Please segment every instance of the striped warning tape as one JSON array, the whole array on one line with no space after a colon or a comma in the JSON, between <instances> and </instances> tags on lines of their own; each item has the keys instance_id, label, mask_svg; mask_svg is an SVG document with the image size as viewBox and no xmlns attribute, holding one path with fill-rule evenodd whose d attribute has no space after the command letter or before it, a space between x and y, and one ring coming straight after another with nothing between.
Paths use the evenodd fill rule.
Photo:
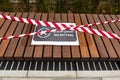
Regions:
<instances>
[{"instance_id":1,"label":"striped warning tape","mask_svg":"<svg viewBox=\"0 0 120 80\"><path fill-rule=\"evenodd\" d=\"M48 26L59 29L64 29L68 27L70 27L72 26L66 25L67 26L63 25L59 24L61 23L49 22L37 20L26 18L17 17L5 15L3 13L1 16L0 14L0 18L6 19L14 21L16 21L24 23L36 25L43 26ZM92 24L87 24L81 25L78 27L85 27L94 26L106 24L110 23L119 22L120 22L120 19L115 19L117 20L111 20L103 22L94 23Z\"/></svg>"},{"instance_id":2,"label":"striped warning tape","mask_svg":"<svg viewBox=\"0 0 120 80\"><path fill-rule=\"evenodd\" d=\"M119 34L115 34L110 32L106 32L104 31L91 28L88 28L88 26L93 26L106 24L115 22L119 22L120 20L120 19L106 21L104 22L95 23L91 24L87 24L78 26L74 26L73 28L73 25L69 25L65 24L52 22L48 22L36 20L25 18L21 18L12 16L8 16L3 14L1 16L0 14L0 18L6 19L14 21L16 21L24 23L36 25L43 26L49 26L57 29L49 30L45 31L37 32L30 33L17 35L5 37L1 37L0 40L4 40L9 39L22 37L29 36L37 34L43 34L47 32L47 33L50 32L54 32L62 30L72 30L76 31L85 32L92 34L95 34L100 36L109 38L114 39L120 39L120 35Z\"/></svg>"},{"instance_id":3,"label":"striped warning tape","mask_svg":"<svg viewBox=\"0 0 120 80\"><path fill-rule=\"evenodd\" d=\"M100 36L109 38L114 39L120 39L120 35L109 32L107 32L100 30L95 29L86 27L81 27L77 26L75 27L65 28L67 29L76 31L85 32L92 34L95 34ZM49 30L38 32L36 32L24 34L17 35L5 37L1 37L0 40L5 40L9 39L22 37L31 36L37 34L43 34L51 32L56 32L61 30L55 29L51 29L53 30ZM60 29L63 30L65 29Z\"/></svg>"}]
</instances>

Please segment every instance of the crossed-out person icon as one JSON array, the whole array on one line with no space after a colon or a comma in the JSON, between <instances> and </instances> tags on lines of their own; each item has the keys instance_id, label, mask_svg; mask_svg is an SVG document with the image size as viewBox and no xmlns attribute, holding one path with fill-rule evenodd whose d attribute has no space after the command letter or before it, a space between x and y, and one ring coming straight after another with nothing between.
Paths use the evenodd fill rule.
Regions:
<instances>
[{"instance_id":1,"label":"crossed-out person icon","mask_svg":"<svg viewBox=\"0 0 120 80\"><path fill-rule=\"evenodd\" d=\"M45 33L43 34L39 34L38 37L42 38L46 38L50 36L51 33ZM47 28L41 28L37 31L41 31L39 32L43 31L50 30Z\"/></svg>"}]
</instances>

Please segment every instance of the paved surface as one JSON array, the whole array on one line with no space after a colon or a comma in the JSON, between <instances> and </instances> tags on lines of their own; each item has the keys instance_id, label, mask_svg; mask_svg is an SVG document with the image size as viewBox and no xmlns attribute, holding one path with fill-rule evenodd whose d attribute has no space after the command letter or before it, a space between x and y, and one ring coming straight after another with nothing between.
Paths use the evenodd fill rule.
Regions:
<instances>
[{"instance_id":1,"label":"paved surface","mask_svg":"<svg viewBox=\"0 0 120 80\"><path fill-rule=\"evenodd\" d=\"M103 75L99 74L102 73L101 71L97 72L92 71L94 72L87 71L85 74L82 70L80 74L80 71L78 76L78 73L75 71L6 71L2 70L1 72L0 70L0 80L120 80L120 76L119 71L114 71L112 72L114 73L109 72L107 73L103 72ZM115 75L115 72L118 74L119 75ZM92 74L92 76L90 75L87 74Z\"/></svg>"},{"instance_id":2,"label":"paved surface","mask_svg":"<svg viewBox=\"0 0 120 80\"><path fill-rule=\"evenodd\" d=\"M98 77L109 78L113 78L120 77L120 71L24 71L20 70L22 71L18 71L10 70L11 71L7 70L9 71L5 70L0 70L0 77L14 77L27 78L25 77L33 78L37 78L35 77L39 78L43 77L42 78L50 77L51 78L81 78L88 77L93 78Z\"/></svg>"},{"instance_id":3,"label":"paved surface","mask_svg":"<svg viewBox=\"0 0 120 80\"><path fill-rule=\"evenodd\" d=\"M120 78L88 78L90 77L86 78L11 78L5 77L7 78L1 78L0 80L120 80Z\"/></svg>"},{"instance_id":4,"label":"paved surface","mask_svg":"<svg viewBox=\"0 0 120 80\"><path fill-rule=\"evenodd\" d=\"M2 78L2 80L101 80L101 78ZM112 80L112 79L111 78L111 80Z\"/></svg>"}]
</instances>

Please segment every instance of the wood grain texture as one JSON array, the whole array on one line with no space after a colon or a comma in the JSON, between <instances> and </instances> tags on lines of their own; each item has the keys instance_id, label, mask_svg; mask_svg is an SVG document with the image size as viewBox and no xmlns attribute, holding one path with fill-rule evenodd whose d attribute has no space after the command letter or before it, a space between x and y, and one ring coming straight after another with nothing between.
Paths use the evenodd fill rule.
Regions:
<instances>
[{"instance_id":1,"label":"wood grain texture","mask_svg":"<svg viewBox=\"0 0 120 80\"><path fill-rule=\"evenodd\" d=\"M80 45L78 46L61 46L45 45L41 45L37 46L31 45L32 35L31 37L15 38L17 39L5 40L0 42L0 59L5 59L12 60L10 59L19 60L34 60L32 59L41 60L61 60L65 61L69 60L73 61L72 60L78 61L83 60L120 60L120 42L117 40L110 39L101 37L96 35L92 35L87 33L78 32L78 36ZM19 17L29 18L46 21L65 22L72 22L77 24L75 25L80 25L85 24L98 22L103 21L120 18L120 15L112 15L104 14L106 15L99 14L101 15L95 14L78 14L68 13L70 14L64 13L33 13L35 12L27 13L6 13L6 12L3 14L13 15ZM6 36L18 34L33 32L35 26L33 25L17 22L8 20L0 19L0 36ZM120 24L118 21L117 23L113 23L102 25L96 26L93 28L97 29L115 33L119 34L120 32ZM4 12L0 12L1 15Z\"/></svg>"},{"instance_id":2,"label":"wood grain texture","mask_svg":"<svg viewBox=\"0 0 120 80\"><path fill-rule=\"evenodd\" d=\"M89 51L89 53L91 57L90 59L95 59L96 61L99 57L99 56L95 43L93 39L93 36L91 34L87 33L85 33L86 37L86 41L88 45ZM81 14L80 16L81 16L82 23L84 24L88 24L88 22L86 18L85 14Z\"/></svg>"},{"instance_id":3,"label":"wood grain texture","mask_svg":"<svg viewBox=\"0 0 120 80\"><path fill-rule=\"evenodd\" d=\"M31 35L29 38L28 36L28 39L26 43L26 48L24 53L24 57L23 55L24 59L29 59L27 60L32 59L34 48L34 47L35 46L31 45L32 37ZM29 33L32 32L34 32L35 26L36 25L28 25L28 28L30 28ZM35 13L33 12L31 13L29 13L29 18L33 19L37 18L35 16Z\"/></svg>"},{"instance_id":4,"label":"wood grain texture","mask_svg":"<svg viewBox=\"0 0 120 80\"><path fill-rule=\"evenodd\" d=\"M10 42L10 43L7 48L5 54L4 52L4 57L7 59L13 59L14 58L13 55L14 57L14 52L17 45L18 39L12 39ZM11 34L9 35L16 34L20 31L21 30L20 29L23 30L21 29L23 28L19 28L19 30L19 31L15 31L17 30L15 29L21 26L17 26L19 22L13 21L10 26L9 30ZM16 15L17 17L21 17L22 13L17 13Z\"/></svg>"},{"instance_id":5,"label":"wood grain texture","mask_svg":"<svg viewBox=\"0 0 120 80\"><path fill-rule=\"evenodd\" d=\"M93 35L95 43L96 43L97 49L100 57L99 60L107 60L108 56L109 57L107 53L106 49L102 40L100 36L94 35ZM96 23L93 18L94 15L88 14L87 13L88 22L91 23ZM91 27L97 29L97 26L96 26Z\"/></svg>"},{"instance_id":6,"label":"wood grain texture","mask_svg":"<svg viewBox=\"0 0 120 80\"><path fill-rule=\"evenodd\" d=\"M25 38L15 39L18 40L18 43L15 51L14 58L17 59L23 60L24 51L26 47L27 37L23 37ZM25 33L29 33L29 29L30 29L28 25L29 24L19 23L18 26L19 26L16 30L17 35L18 34ZM27 18L28 18L29 14L28 16L28 13L23 13L22 17Z\"/></svg>"},{"instance_id":7,"label":"wood grain texture","mask_svg":"<svg viewBox=\"0 0 120 80\"><path fill-rule=\"evenodd\" d=\"M72 60L75 59L80 59L81 58L80 53L79 46L71 46L71 52ZM68 22L73 23L74 23L74 17L72 13L71 13L69 14L68 15Z\"/></svg>"},{"instance_id":8,"label":"wood grain texture","mask_svg":"<svg viewBox=\"0 0 120 80\"><path fill-rule=\"evenodd\" d=\"M66 60L71 59L71 51L69 50L71 50L70 46L62 46L62 58L64 59L68 59ZM67 14L63 13L62 15L61 13L61 18L62 22L68 22L67 16L69 16Z\"/></svg>"},{"instance_id":9,"label":"wood grain texture","mask_svg":"<svg viewBox=\"0 0 120 80\"><path fill-rule=\"evenodd\" d=\"M112 23L105 25L105 27L106 31L111 32L118 34L120 33L119 29L118 28L115 24L116 23ZM118 55L119 58L120 56L120 48L119 50L120 46L119 41L117 40L111 39L111 43L112 43L117 55ZM112 19L109 15L105 15L103 18L103 20L112 20ZM108 27L109 27L109 28L108 29Z\"/></svg>"},{"instance_id":10,"label":"wood grain texture","mask_svg":"<svg viewBox=\"0 0 120 80\"><path fill-rule=\"evenodd\" d=\"M104 37L102 39L104 43L104 45L106 48L110 59L113 60L111 59L116 59L117 57L117 56L111 43L109 39ZM93 17L96 22L100 22L101 21L98 16L98 15L94 15L94 17ZM99 25L98 28L100 30L104 30L105 31L104 27L102 26L104 25ZM99 16L100 16L101 15L99 15Z\"/></svg>"},{"instance_id":11,"label":"wood grain texture","mask_svg":"<svg viewBox=\"0 0 120 80\"><path fill-rule=\"evenodd\" d=\"M43 45L36 45L35 48L33 55L33 58L36 59L41 59L42 57L43 49ZM35 17L36 15L36 20L41 20L41 13L36 13L36 14Z\"/></svg>"},{"instance_id":12,"label":"wood grain texture","mask_svg":"<svg viewBox=\"0 0 120 80\"><path fill-rule=\"evenodd\" d=\"M80 32L78 32L79 44L80 44L81 58L83 60L88 60L90 57L87 45L84 33ZM79 14L75 14L75 18L74 16L76 25L82 25L81 21L80 16Z\"/></svg>"},{"instance_id":13,"label":"wood grain texture","mask_svg":"<svg viewBox=\"0 0 120 80\"><path fill-rule=\"evenodd\" d=\"M52 59L52 46L50 45L45 45L44 47L43 58L44 60L51 59ZM43 13L42 16L42 20L45 21L50 20L48 21L53 20L54 16L54 14L47 15L49 14L47 13Z\"/></svg>"},{"instance_id":14,"label":"wood grain texture","mask_svg":"<svg viewBox=\"0 0 120 80\"><path fill-rule=\"evenodd\" d=\"M4 19L0 19L0 30L2 26L6 20ZM3 14L3 12L0 12L0 14Z\"/></svg>"},{"instance_id":15,"label":"wood grain texture","mask_svg":"<svg viewBox=\"0 0 120 80\"><path fill-rule=\"evenodd\" d=\"M115 44L118 44L116 42L112 40L113 46L111 43L111 39L107 39L108 41L106 45L108 47L106 47L108 50L110 58L111 56L112 58L110 59L111 61L113 57L113 61L115 59L119 58L118 57L117 54L114 48ZM113 32L112 31L108 24L104 25L103 26L105 31L109 32ZM106 21L103 15L99 15L100 20L102 21Z\"/></svg>"},{"instance_id":16,"label":"wood grain texture","mask_svg":"<svg viewBox=\"0 0 120 80\"><path fill-rule=\"evenodd\" d=\"M61 59L61 46L53 46L53 58L58 60ZM60 13L56 13L54 19L54 21L60 23L61 22L61 18L60 15L61 17Z\"/></svg>"},{"instance_id":17,"label":"wood grain texture","mask_svg":"<svg viewBox=\"0 0 120 80\"><path fill-rule=\"evenodd\" d=\"M6 20L6 21L3 25L0 31L0 35L1 34L0 36L6 36L12 35L12 32L10 31L12 30L11 26L10 26L13 22L9 20ZM3 58L5 51L8 45L10 40L5 40L1 42L0 47L0 58ZM8 15L15 15L15 13L11 13ZM6 14L6 13L5 12L5 14ZM8 14L8 13L7 12L7 14ZM11 30L10 29L11 27Z\"/></svg>"}]
</instances>

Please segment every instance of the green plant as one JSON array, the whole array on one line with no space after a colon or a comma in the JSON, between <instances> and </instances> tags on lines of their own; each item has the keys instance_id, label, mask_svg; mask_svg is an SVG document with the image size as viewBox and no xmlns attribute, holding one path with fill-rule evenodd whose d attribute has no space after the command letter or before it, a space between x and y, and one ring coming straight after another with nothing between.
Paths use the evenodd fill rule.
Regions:
<instances>
[{"instance_id":1,"label":"green plant","mask_svg":"<svg viewBox=\"0 0 120 80\"><path fill-rule=\"evenodd\" d=\"M87 13L85 14L90 13L107 13L116 14L120 13L120 0L36 0L36 3L29 3L29 0L21 0L21 2L19 3L10 3L10 0L0 0L0 11L5 12L32 12L30 11L37 12L47 12L45 13L49 12L62 13L70 12L77 13Z\"/></svg>"}]
</instances>

